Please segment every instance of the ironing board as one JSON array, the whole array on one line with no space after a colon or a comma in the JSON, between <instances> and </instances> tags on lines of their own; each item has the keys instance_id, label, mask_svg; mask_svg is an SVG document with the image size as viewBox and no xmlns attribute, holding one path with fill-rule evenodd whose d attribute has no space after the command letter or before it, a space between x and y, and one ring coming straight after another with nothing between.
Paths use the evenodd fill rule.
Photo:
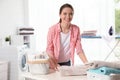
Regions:
<instances>
[{"instance_id":1,"label":"ironing board","mask_svg":"<svg viewBox=\"0 0 120 80\"><path fill-rule=\"evenodd\" d=\"M120 36L116 36L115 39L117 39L117 41L115 45L114 45L112 49L109 45L109 48L111 48L111 50L105 58L104 60L106 61L111 54L115 52L114 51L120 42Z\"/></svg>"}]
</instances>

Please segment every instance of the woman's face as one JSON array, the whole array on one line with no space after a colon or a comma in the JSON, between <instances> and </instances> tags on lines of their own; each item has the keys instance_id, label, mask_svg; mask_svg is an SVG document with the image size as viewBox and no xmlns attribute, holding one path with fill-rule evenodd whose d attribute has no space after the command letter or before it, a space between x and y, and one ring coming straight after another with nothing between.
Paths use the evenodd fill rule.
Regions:
<instances>
[{"instance_id":1,"label":"woman's face","mask_svg":"<svg viewBox=\"0 0 120 80\"><path fill-rule=\"evenodd\" d=\"M63 23L69 24L71 21L73 17L73 10L71 8L67 7L63 9L60 15L61 21Z\"/></svg>"}]
</instances>

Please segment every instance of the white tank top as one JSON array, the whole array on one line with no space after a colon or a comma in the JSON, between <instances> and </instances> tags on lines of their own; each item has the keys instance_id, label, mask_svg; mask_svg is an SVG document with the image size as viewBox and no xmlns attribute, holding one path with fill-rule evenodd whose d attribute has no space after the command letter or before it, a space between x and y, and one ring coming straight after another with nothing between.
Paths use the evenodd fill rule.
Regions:
<instances>
[{"instance_id":1,"label":"white tank top","mask_svg":"<svg viewBox=\"0 0 120 80\"><path fill-rule=\"evenodd\" d=\"M66 34L61 32L60 35L60 52L58 60L58 63L65 62L69 61L70 59L70 31L67 33Z\"/></svg>"}]
</instances>

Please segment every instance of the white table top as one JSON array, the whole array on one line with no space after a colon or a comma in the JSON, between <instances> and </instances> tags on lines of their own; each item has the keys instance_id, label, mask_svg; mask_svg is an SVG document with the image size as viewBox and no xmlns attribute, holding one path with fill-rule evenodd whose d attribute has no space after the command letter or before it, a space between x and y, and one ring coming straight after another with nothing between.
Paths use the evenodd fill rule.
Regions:
<instances>
[{"instance_id":1,"label":"white table top","mask_svg":"<svg viewBox=\"0 0 120 80\"><path fill-rule=\"evenodd\" d=\"M23 73L23 77L25 78L29 78L35 80L87 80L87 77L85 76L63 76L59 73L61 72L56 71L52 72L54 71L50 72L49 74L43 75L37 75L26 72L27 73Z\"/></svg>"}]
</instances>

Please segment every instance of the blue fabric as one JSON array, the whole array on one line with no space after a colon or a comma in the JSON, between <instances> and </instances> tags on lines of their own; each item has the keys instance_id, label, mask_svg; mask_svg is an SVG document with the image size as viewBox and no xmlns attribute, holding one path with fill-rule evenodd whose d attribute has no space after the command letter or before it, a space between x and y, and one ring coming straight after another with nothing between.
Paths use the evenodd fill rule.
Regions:
<instances>
[{"instance_id":1,"label":"blue fabric","mask_svg":"<svg viewBox=\"0 0 120 80\"><path fill-rule=\"evenodd\" d=\"M115 74L120 74L120 69L113 68L105 67L99 67L101 68L89 69L88 72L93 72L98 74L109 75L112 73Z\"/></svg>"}]
</instances>

